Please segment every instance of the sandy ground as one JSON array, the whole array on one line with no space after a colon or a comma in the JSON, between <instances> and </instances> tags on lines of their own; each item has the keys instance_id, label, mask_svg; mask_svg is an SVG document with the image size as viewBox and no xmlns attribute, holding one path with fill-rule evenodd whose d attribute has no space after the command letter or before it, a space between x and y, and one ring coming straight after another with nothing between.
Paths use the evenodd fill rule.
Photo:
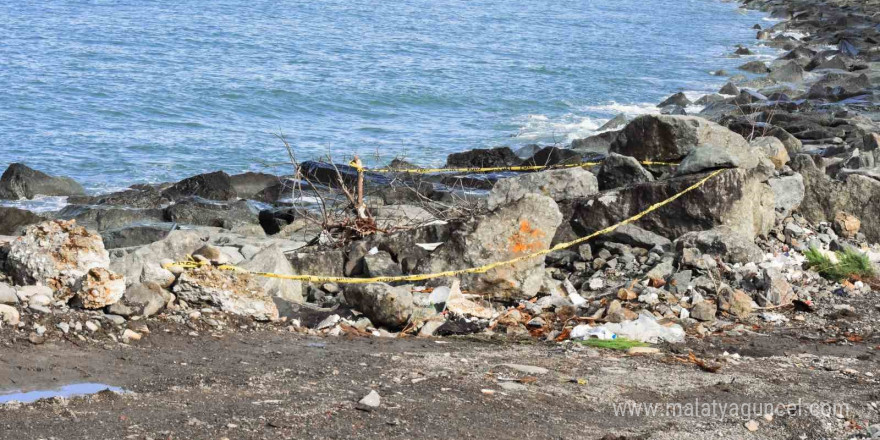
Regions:
<instances>
[{"instance_id":1,"label":"sandy ground","mask_svg":"<svg viewBox=\"0 0 880 440\"><path fill-rule=\"evenodd\" d=\"M271 329L196 336L158 330L133 345L88 343L59 338L36 346L23 339L7 340L0 348L0 389L45 389L70 383L101 382L130 390L125 394L104 393L68 399L48 399L29 404L0 406L0 439L183 439L374 438L659 439L798 439L847 438L865 433L864 428L880 421L880 387L874 372L880 373L880 337L865 341L828 343L787 330L767 335L716 336L676 346L661 346L660 356L629 356L617 351L592 349L581 345L456 339L317 338ZM758 413L745 418L721 412L721 403L795 404L769 421ZM630 403L663 403L654 416L616 414L615 405ZM826 402L847 404L846 414L807 414L810 404ZM371 411L359 410L357 402L373 388L381 395L381 406ZM722 368L714 374L682 360L691 351ZM666 403L682 403L668 411L699 410L696 416L668 414ZM502 365L510 363L541 367L548 371L522 371ZM752 433L744 425L752 418L761 425ZM713 414L702 413L711 402L717 402ZM725 351L743 355L739 358L722 355Z\"/></svg>"}]
</instances>

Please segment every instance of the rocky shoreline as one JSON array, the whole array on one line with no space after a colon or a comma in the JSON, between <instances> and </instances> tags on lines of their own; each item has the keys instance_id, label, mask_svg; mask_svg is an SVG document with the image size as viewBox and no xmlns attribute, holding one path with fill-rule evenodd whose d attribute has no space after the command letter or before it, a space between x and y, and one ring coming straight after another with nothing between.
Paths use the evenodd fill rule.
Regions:
<instances>
[{"instance_id":1,"label":"rocky shoreline","mask_svg":"<svg viewBox=\"0 0 880 440\"><path fill-rule=\"evenodd\" d=\"M0 340L38 344L63 339L79 344L134 344L158 330L195 336L258 329L317 335L371 337L436 337L471 334L486 339L545 341L571 347L571 341L609 334L662 346L634 352L682 353L681 344L797 332L805 343L880 345L878 279L868 273L836 279L804 262L811 249L832 259L849 251L880 263L880 140L877 86L880 75L880 2L753 0L743 4L783 20L768 28L755 25L758 42L783 51L774 62L748 61L749 48L731 48L744 63L725 86L693 102L679 92L660 103L658 114L612 118L600 134L564 146L532 146L515 152L506 147L450 154L446 167L556 166L598 160L600 166L563 168L527 173L364 173L364 216L351 192L360 184L354 166L301 162L295 175L209 173L162 185L140 185L112 194L88 195L78 183L12 163L0 179L0 198L13 200L43 195L68 197L68 207L44 214L0 206ZM682 191L719 169L725 171L654 213L585 244L482 273L423 282L356 284L281 280L218 268L229 264L254 272L363 278L432 273L476 267L537 252L608 227ZM878 408L856 407L854 416L822 424L825 436L880 433ZM867 372L879 361L876 347L852 373L876 388L877 379ZM737 361L721 356L704 362L724 369ZM168 265L189 258L203 265L192 270ZM412 168L411 164L395 160L388 168Z\"/></svg>"}]
</instances>

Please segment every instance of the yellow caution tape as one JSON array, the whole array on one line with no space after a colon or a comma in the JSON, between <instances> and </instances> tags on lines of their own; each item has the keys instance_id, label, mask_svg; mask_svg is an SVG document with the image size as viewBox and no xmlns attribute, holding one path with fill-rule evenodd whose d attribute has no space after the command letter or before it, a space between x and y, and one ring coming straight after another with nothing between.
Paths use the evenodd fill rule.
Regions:
<instances>
[{"instance_id":1,"label":"yellow caution tape","mask_svg":"<svg viewBox=\"0 0 880 440\"><path fill-rule=\"evenodd\" d=\"M618 223L597 231L587 236L559 244L550 248L512 259L493 263L478 267L425 274L363 278L305 275L292 275L261 272L254 272L231 265L216 266L220 269L246 273L256 276L319 283L355 284L386 283L414 281L422 281L439 278L453 277L461 275L485 273L493 269L518 263L542 256L586 242L598 236L610 233L622 226L635 222L650 213L674 201L683 195L701 186L725 170L721 169L713 172L687 188L668 198L652 205L643 211ZM162 266L167 269L172 267L193 268L212 265L208 262L188 261L184 262L170 263Z\"/></svg>"},{"instance_id":2,"label":"yellow caution tape","mask_svg":"<svg viewBox=\"0 0 880 440\"><path fill-rule=\"evenodd\" d=\"M587 167L601 165L602 162L583 162L567 164L520 166L487 167L481 168L424 168L408 169L386 168L370 169L355 165L353 160L350 164L358 171L377 173L396 173L425 174L446 172L467 173L478 173L501 172L509 171L515 172L562 169L582 167ZM648 161L642 161L641 165L666 166L675 166L679 163Z\"/></svg>"}]
</instances>

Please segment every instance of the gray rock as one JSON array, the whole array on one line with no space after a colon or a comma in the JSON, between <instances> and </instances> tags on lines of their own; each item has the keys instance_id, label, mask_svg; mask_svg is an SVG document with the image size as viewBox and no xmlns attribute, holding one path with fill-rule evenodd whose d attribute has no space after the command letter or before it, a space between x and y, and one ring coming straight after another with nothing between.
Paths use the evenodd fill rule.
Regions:
<instances>
[{"instance_id":1,"label":"gray rock","mask_svg":"<svg viewBox=\"0 0 880 440\"><path fill-rule=\"evenodd\" d=\"M378 408L381 403L381 399L379 394L375 390L371 390L370 393L363 397L358 403L358 405L368 408Z\"/></svg>"},{"instance_id":2,"label":"gray rock","mask_svg":"<svg viewBox=\"0 0 880 440\"><path fill-rule=\"evenodd\" d=\"M749 150L733 150L721 147L711 146L706 146L701 148L695 149L688 154L681 163L676 170L675 175L680 176L714 170L721 168L737 168L750 169L755 168L758 164L758 156Z\"/></svg>"},{"instance_id":3,"label":"gray rock","mask_svg":"<svg viewBox=\"0 0 880 440\"><path fill-rule=\"evenodd\" d=\"M243 198L251 198L265 189L271 186L278 184L281 179L277 176L264 173L248 172L243 173L230 176L229 180L237 196Z\"/></svg>"},{"instance_id":4,"label":"gray rock","mask_svg":"<svg viewBox=\"0 0 880 440\"><path fill-rule=\"evenodd\" d=\"M179 200L165 209L164 216L167 221L185 225L208 226L230 229L236 226L259 224L259 210L248 202L244 200L226 203L220 203L197 197Z\"/></svg>"},{"instance_id":5,"label":"gray rock","mask_svg":"<svg viewBox=\"0 0 880 440\"><path fill-rule=\"evenodd\" d=\"M516 202L497 208L488 214L467 221L452 233L449 240L432 253L427 261L421 265L422 272L430 273L481 266L491 263L508 260L549 248L552 239L563 218L552 198L537 194L528 194ZM483 274L464 275L462 285L471 290L478 291L490 298L507 300L532 298L543 284L544 268L544 258L536 258L491 270Z\"/></svg>"},{"instance_id":6,"label":"gray rock","mask_svg":"<svg viewBox=\"0 0 880 440\"><path fill-rule=\"evenodd\" d=\"M674 270L674 261L672 257L665 257L646 273L643 277L649 279L664 280L672 274Z\"/></svg>"},{"instance_id":7,"label":"gray rock","mask_svg":"<svg viewBox=\"0 0 880 440\"><path fill-rule=\"evenodd\" d=\"M717 256L726 262L737 263L760 262L763 257L763 253L759 247L755 245L754 240L723 225L706 231L690 232L683 235L675 241L676 250L680 253L686 248L695 248L703 253Z\"/></svg>"},{"instance_id":8,"label":"gray rock","mask_svg":"<svg viewBox=\"0 0 880 440\"><path fill-rule=\"evenodd\" d=\"M681 115L683 116L688 114L685 108L677 105L670 105L661 108L660 114L665 115Z\"/></svg>"},{"instance_id":9,"label":"gray rock","mask_svg":"<svg viewBox=\"0 0 880 440\"><path fill-rule=\"evenodd\" d=\"M322 251L302 249L303 251L288 253L286 255L293 268L294 273L330 276L346 276L344 269L344 265L346 261L346 256L344 252L338 249Z\"/></svg>"},{"instance_id":10,"label":"gray rock","mask_svg":"<svg viewBox=\"0 0 880 440\"><path fill-rule=\"evenodd\" d=\"M751 61L744 64L738 67L740 69L752 73L760 73L758 74L768 73L770 70L763 61L754 60L756 61Z\"/></svg>"},{"instance_id":11,"label":"gray rock","mask_svg":"<svg viewBox=\"0 0 880 440\"><path fill-rule=\"evenodd\" d=\"M174 281L174 275L161 267L161 262L165 260L170 261L180 261L202 246L208 237L208 232L201 230L173 230L165 238L127 253L114 257L110 263L111 270L124 275L128 285L151 281L155 282L164 287Z\"/></svg>"},{"instance_id":12,"label":"gray rock","mask_svg":"<svg viewBox=\"0 0 880 440\"><path fill-rule=\"evenodd\" d=\"M405 326L413 312L413 297L411 291L412 286L408 285L393 287L383 283L375 283L371 284L353 285L346 286L344 292L345 302L351 307L364 313L373 323L392 329L399 329Z\"/></svg>"},{"instance_id":13,"label":"gray rock","mask_svg":"<svg viewBox=\"0 0 880 440\"><path fill-rule=\"evenodd\" d=\"M727 225L748 237L766 233L771 229L775 221L773 193L769 186L742 169L733 169L722 172L701 186L634 223L641 228L668 238L675 238L689 231L710 229L719 225ZM643 211L652 205L668 198L692 185L705 176L701 175L690 175L666 180L642 183L604 192L585 198L561 202L559 206L565 218L569 219L558 232L554 242L567 241L607 227Z\"/></svg>"},{"instance_id":14,"label":"gray rock","mask_svg":"<svg viewBox=\"0 0 880 440\"><path fill-rule=\"evenodd\" d=\"M727 83L726 85L722 87L719 91L720 94L728 95L732 95L735 96L739 94L739 89L732 83Z\"/></svg>"},{"instance_id":15,"label":"gray rock","mask_svg":"<svg viewBox=\"0 0 880 440\"><path fill-rule=\"evenodd\" d=\"M660 108L666 107L671 105L675 105L681 107L685 107L692 104L692 103L686 96L683 92L679 92L672 95L656 106Z\"/></svg>"},{"instance_id":16,"label":"gray rock","mask_svg":"<svg viewBox=\"0 0 880 440\"><path fill-rule=\"evenodd\" d=\"M632 157L611 153L605 159L599 169L598 176L598 184L600 190L606 190L643 182L649 182L654 180L653 175L642 167L638 160Z\"/></svg>"},{"instance_id":17,"label":"gray rock","mask_svg":"<svg viewBox=\"0 0 880 440\"><path fill-rule=\"evenodd\" d=\"M768 77L776 81L781 82L798 83L804 81L804 70L802 66L795 61L786 61L773 67Z\"/></svg>"},{"instance_id":18,"label":"gray rock","mask_svg":"<svg viewBox=\"0 0 880 440\"><path fill-rule=\"evenodd\" d=\"M0 304L18 304L18 296L15 289L11 286L6 283L0 282Z\"/></svg>"},{"instance_id":19,"label":"gray rock","mask_svg":"<svg viewBox=\"0 0 880 440\"><path fill-rule=\"evenodd\" d=\"M773 126L775 127L770 127L764 132L765 136L771 136L775 137L781 141L790 155L791 156L801 151L803 147L802 141L788 132L784 128Z\"/></svg>"},{"instance_id":20,"label":"gray rock","mask_svg":"<svg viewBox=\"0 0 880 440\"><path fill-rule=\"evenodd\" d=\"M297 274L283 252L279 245L272 245L260 251L240 266L249 271L281 274L282 275L293 275ZM304 302L303 293L303 283L299 281L264 277L258 277L255 281L271 296L279 297L293 303L300 304Z\"/></svg>"},{"instance_id":21,"label":"gray rock","mask_svg":"<svg viewBox=\"0 0 880 440\"><path fill-rule=\"evenodd\" d=\"M618 133L617 131L608 131L585 138L572 140L571 149L576 152L581 154L596 153L607 153L611 145L617 137Z\"/></svg>"},{"instance_id":22,"label":"gray rock","mask_svg":"<svg viewBox=\"0 0 880 440\"><path fill-rule=\"evenodd\" d=\"M100 205L67 205L55 217L66 220L76 220L77 224L99 232L107 230L123 228L132 225L138 225L163 222L165 218L164 210L156 208L147 208L143 209Z\"/></svg>"},{"instance_id":23,"label":"gray rock","mask_svg":"<svg viewBox=\"0 0 880 440\"><path fill-rule=\"evenodd\" d=\"M105 269L110 265L109 256L99 236L91 233L73 222L57 221L50 221L27 227L23 236L11 244L7 257L6 271L17 285L30 285L39 283L52 288L54 292L54 299L60 301L68 301L79 289L82 282L91 269Z\"/></svg>"},{"instance_id":24,"label":"gray rock","mask_svg":"<svg viewBox=\"0 0 880 440\"><path fill-rule=\"evenodd\" d=\"M550 372L547 368L529 365L519 364L514 364L502 364L502 366L513 370L518 372L534 376L539 375L544 375Z\"/></svg>"},{"instance_id":25,"label":"gray rock","mask_svg":"<svg viewBox=\"0 0 880 440\"><path fill-rule=\"evenodd\" d=\"M628 121L627 115L620 113L600 127L599 127L598 131L616 130L626 125Z\"/></svg>"},{"instance_id":26,"label":"gray rock","mask_svg":"<svg viewBox=\"0 0 880 440\"><path fill-rule=\"evenodd\" d=\"M805 188L803 176L799 174L794 174L789 176L784 176L768 179L768 183L773 191L775 202L775 210L784 218L788 216L794 211L798 209L805 196Z\"/></svg>"},{"instance_id":27,"label":"gray rock","mask_svg":"<svg viewBox=\"0 0 880 440\"><path fill-rule=\"evenodd\" d=\"M750 89L742 88L738 96L730 101L730 103L739 106L744 106L749 104L758 103L764 101L768 101L768 97L760 93ZM743 84L744 88L747 84Z\"/></svg>"},{"instance_id":28,"label":"gray rock","mask_svg":"<svg viewBox=\"0 0 880 440\"><path fill-rule=\"evenodd\" d=\"M724 96L720 94L706 94L695 101L696 105L706 106L712 104L722 104L727 100Z\"/></svg>"},{"instance_id":29,"label":"gray rock","mask_svg":"<svg viewBox=\"0 0 880 440\"><path fill-rule=\"evenodd\" d=\"M28 211L12 207L4 207L0 206L0 235L17 235L21 233L22 229L26 226L38 223L46 220L41 216Z\"/></svg>"},{"instance_id":30,"label":"gray rock","mask_svg":"<svg viewBox=\"0 0 880 440\"><path fill-rule=\"evenodd\" d=\"M35 195L58 196L85 195L85 191L81 185L67 177L54 177L36 170L32 169L21 163L11 163L0 178L0 199L32 199Z\"/></svg>"},{"instance_id":31,"label":"gray rock","mask_svg":"<svg viewBox=\"0 0 880 440\"><path fill-rule=\"evenodd\" d=\"M751 147L761 150L767 158L773 163L775 169L780 170L789 162L790 158L787 150L784 144L780 140L775 137L769 136L763 136L753 139L750 143Z\"/></svg>"},{"instance_id":32,"label":"gray rock","mask_svg":"<svg viewBox=\"0 0 880 440\"><path fill-rule=\"evenodd\" d=\"M160 311L170 302L174 300L174 296L172 294L155 283L148 282L133 285L128 287L119 302L108 307L108 312L122 316L139 316L148 317L154 315Z\"/></svg>"},{"instance_id":33,"label":"gray rock","mask_svg":"<svg viewBox=\"0 0 880 440\"><path fill-rule=\"evenodd\" d=\"M866 94L870 94L871 81L865 73L847 73L829 73L811 86L807 94L807 98L812 99L822 99L834 102L848 98Z\"/></svg>"},{"instance_id":34,"label":"gray rock","mask_svg":"<svg viewBox=\"0 0 880 440\"><path fill-rule=\"evenodd\" d=\"M101 233L102 239L106 248L111 249L133 247L146 245L163 239L168 235L174 224L166 223L160 224L130 225L126 227L116 229L106 230Z\"/></svg>"},{"instance_id":35,"label":"gray rock","mask_svg":"<svg viewBox=\"0 0 880 440\"><path fill-rule=\"evenodd\" d=\"M580 163L583 159L581 153L576 150L570 149L558 148L553 146L549 146L541 149L531 157L523 161L520 165L527 166L542 166L562 164L575 164Z\"/></svg>"},{"instance_id":36,"label":"gray rock","mask_svg":"<svg viewBox=\"0 0 880 440\"><path fill-rule=\"evenodd\" d=\"M715 320L715 316L717 311L717 307L714 303L707 301L702 301L697 303L696 303L690 311L690 316L695 319L701 321L709 322Z\"/></svg>"},{"instance_id":37,"label":"gray rock","mask_svg":"<svg viewBox=\"0 0 880 440\"><path fill-rule=\"evenodd\" d=\"M379 251L375 253L367 253L364 257L364 274L368 277L377 277L403 275L399 265L394 261L390 253L383 251Z\"/></svg>"},{"instance_id":38,"label":"gray rock","mask_svg":"<svg viewBox=\"0 0 880 440\"><path fill-rule=\"evenodd\" d=\"M493 210L501 206L510 204L519 200L528 194L539 194L549 197L555 201L588 196L598 192L598 185L596 177L591 173L581 168L568 168L534 173L524 174L514 177L498 181L490 193L488 199L488 209Z\"/></svg>"},{"instance_id":39,"label":"gray rock","mask_svg":"<svg viewBox=\"0 0 880 440\"><path fill-rule=\"evenodd\" d=\"M695 149L710 146L723 150L729 150L733 156L745 156L750 147L743 137L718 124L699 117L688 116L644 115L635 119L624 128L611 148L610 152L633 157L640 161L656 161L673 162L681 160Z\"/></svg>"},{"instance_id":40,"label":"gray rock","mask_svg":"<svg viewBox=\"0 0 880 440\"><path fill-rule=\"evenodd\" d=\"M176 200L189 197L199 197L210 200L224 201L229 200L236 200L238 196L233 185L231 177L223 171L215 172L197 175L180 181L176 183L162 192L163 196L171 200Z\"/></svg>"},{"instance_id":41,"label":"gray rock","mask_svg":"<svg viewBox=\"0 0 880 440\"><path fill-rule=\"evenodd\" d=\"M634 225L627 224L619 227L612 232L606 235L607 240L614 242L648 249L658 248L670 249L671 241L667 238Z\"/></svg>"},{"instance_id":42,"label":"gray rock","mask_svg":"<svg viewBox=\"0 0 880 440\"><path fill-rule=\"evenodd\" d=\"M187 271L179 276L174 286L173 291L179 299L191 304L207 304L219 307L225 312L237 315L251 317L256 320L264 321L278 319L279 312L275 303L254 277L248 274L231 271L226 271L206 266Z\"/></svg>"},{"instance_id":43,"label":"gray rock","mask_svg":"<svg viewBox=\"0 0 880 440\"><path fill-rule=\"evenodd\" d=\"M446 167L453 167L457 168L461 167L468 168L491 167L499 167L516 165L522 160L508 147L499 147L490 149L477 149L451 154L447 157Z\"/></svg>"},{"instance_id":44,"label":"gray rock","mask_svg":"<svg viewBox=\"0 0 880 440\"><path fill-rule=\"evenodd\" d=\"M758 295L757 301L760 306L776 306L789 304L797 297L793 289L779 269L772 268L768 268L763 270L763 281L765 288L763 295Z\"/></svg>"},{"instance_id":45,"label":"gray rock","mask_svg":"<svg viewBox=\"0 0 880 440\"><path fill-rule=\"evenodd\" d=\"M801 213L809 222L816 224L823 222L832 222L838 212L848 212L861 220L861 231L869 241L874 242L880 241L880 204L874 202L880 199L880 181L868 176L856 174L849 174L843 182L830 179L815 164L810 156L802 154L794 157L791 166L802 175L805 188L805 196L797 212Z\"/></svg>"}]
</instances>

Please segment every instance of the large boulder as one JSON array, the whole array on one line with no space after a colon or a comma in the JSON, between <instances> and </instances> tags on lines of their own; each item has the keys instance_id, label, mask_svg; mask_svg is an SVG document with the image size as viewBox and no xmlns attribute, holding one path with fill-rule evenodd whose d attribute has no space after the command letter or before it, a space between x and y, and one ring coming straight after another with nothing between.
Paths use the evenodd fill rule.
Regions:
<instances>
[{"instance_id":1,"label":"large boulder","mask_svg":"<svg viewBox=\"0 0 880 440\"><path fill-rule=\"evenodd\" d=\"M391 329L399 329L405 326L413 313L413 297L411 292L412 286L406 285L394 287L383 283L352 285L345 287L344 296L347 305L363 313L375 324L387 327Z\"/></svg>"},{"instance_id":2,"label":"large boulder","mask_svg":"<svg viewBox=\"0 0 880 440\"><path fill-rule=\"evenodd\" d=\"M294 275L293 267L287 259L281 248L277 245L273 245L261 250L246 262L239 266L245 269L254 272L274 273L284 275ZM298 303L304 303L302 282L300 281L266 277L258 277L256 281L269 295L281 298L289 302Z\"/></svg>"},{"instance_id":3,"label":"large boulder","mask_svg":"<svg viewBox=\"0 0 880 440\"><path fill-rule=\"evenodd\" d=\"M726 225L748 237L764 234L770 230L775 220L773 193L769 186L742 169L730 169L719 174L702 185L637 221L635 225L671 239L691 231L707 230L720 225ZM566 241L578 236L583 236L617 223L643 211L652 205L662 201L680 192L704 178L706 174L693 174L660 181L642 183L604 192L585 198L561 202L560 208L568 222L561 230L554 241Z\"/></svg>"},{"instance_id":4,"label":"large boulder","mask_svg":"<svg viewBox=\"0 0 880 440\"><path fill-rule=\"evenodd\" d=\"M547 146L538 151L531 157L525 160L520 164L523 166L547 166L563 164L578 164L583 161L582 153L578 150L560 148L552 146Z\"/></svg>"},{"instance_id":5,"label":"large boulder","mask_svg":"<svg viewBox=\"0 0 880 440\"><path fill-rule=\"evenodd\" d=\"M32 212L12 207L0 207L0 235L18 235L25 226L40 223L46 219Z\"/></svg>"},{"instance_id":6,"label":"large boulder","mask_svg":"<svg viewBox=\"0 0 880 440\"><path fill-rule=\"evenodd\" d=\"M599 191L596 176L580 167L524 174L498 181L491 191L488 198L488 208L492 210L499 206L509 204L523 198L527 194L542 194L551 198L555 201L579 197L586 197Z\"/></svg>"},{"instance_id":7,"label":"large boulder","mask_svg":"<svg viewBox=\"0 0 880 440\"><path fill-rule=\"evenodd\" d=\"M592 153L607 154L608 151L611 145L617 137L618 133L617 131L608 131L585 138L573 140L571 144L571 150L579 154L588 154ZM625 124L626 120L624 118L623 123Z\"/></svg>"},{"instance_id":8,"label":"large boulder","mask_svg":"<svg viewBox=\"0 0 880 440\"><path fill-rule=\"evenodd\" d=\"M537 194L528 194L512 204L499 207L487 214L468 221L452 233L450 238L434 252L423 266L423 271L431 273L477 267L500 261L505 261L547 249L562 219L556 204L551 198ZM535 295L543 283L544 271L544 258L534 258L511 265L506 265L481 274L463 276L463 286L470 290L500 300L528 299Z\"/></svg>"},{"instance_id":9,"label":"large boulder","mask_svg":"<svg viewBox=\"0 0 880 440\"><path fill-rule=\"evenodd\" d=\"M169 303L175 299L174 295L155 283L148 282L144 283L135 284L127 288L119 302L110 306L108 310L111 313L123 316L138 316L149 317L159 312Z\"/></svg>"},{"instance_id":10,"label":"large boulder","mask_svg":"<svg viewBox=\"0 0 880 440\"><path fill-rule=\"evenodd\" d=\"M790 157L784 144L778 138L771 136L763 136L753 139L750 143L751 146L758 149L771 161L777 170L781 170L789 161Z\"/></svg>"},{"instance_id":11,"label":"large boulder","mask_svg":"<svg viewBox=\"0 0 880 440\"><path fill-rule=\"evenodd\" d=\"M109 249L126 248L146 245L164 239L173 228L175 226L170 223L158 223L154 224L132 225L125 227L103 231L101 233L105 248Z\"/></svg>"},{"instance_id":12,"label":"large boulder","mask_svg":"<svg viewBox=\"0 0 880 440\"><path fill-rule=\"evenodd\" d=\"M723 168L736 168L751 169L757 166L759 162L759 156L750 150L729 149L712 145L692 150L681 162L674 173L678 176L692 174Z\"/></svg>"},{"instance_id":13,"label":"large boulder","mask_svg":"<svg viewBox=\"0 0 880 440\"><path fill-rule=\"evenodd\" d=\"M162 196L169 199L176 200L183 198L196 196L211 200L225 201L238 199L238 196L231 178L228 174L222 171L215 172L197 175L180 181L176 183L162 192Z\"/></svg>"},{"instance_id":14,"label":"large boulder","mask_svg":"<svg viewBox=\"0 0 880 440\"><path fill-rule=\"evenodd\" d=\"M774 194L775 204L775 208L777 212L783 218L787 217L800 206L805 196L805 188L803 176L796 173L792 175L775 177L767 180Z\"/></svg>"},{"instance_id":15,"label":"large boulder","mask_svg":"<svg viewBox=\"0 0 880 440\"><path fill-rule=\"evenodd\" d=\"M701 253L719 256L724 262L737 263L760 262L763 256L761 249L755 244L754 240L734 230L728 226L722 225L709 230L689 232L681 236L675 242L676 250L679 255L686 248L697 248Z\"/></svg>"},{"instance_id":16,"label":"large boulder","mask_svg":"<svg viewBox=\"0 0 880 440\"><path fill-rule=\"evenodd\" d=\"M871 81L866 74L836 73L829 73L822 79L812 85L807 94L807 98L814 99L822 99L830 101L837 101L856 96L870 94Z\"/></svg>"},{"instance_id":17,"label":"large boulder","mask_svg":"<svg viewBox=\"0 0 880 440\"><path fill-rule=\"evenodd\" d=\"M862 221L861 230L869 241L874 242L880 241L880 204L875 202L880 199L880 181L867 175L853 174L847 174L844 181L829 179L822 170L818 168L811 157L801 153L793 159L791 167L802 175L805 188L805 196L797 211L812 223L827 222L832 222L838 212L846 212L856 216Z\"/></svg>"},{"instance_id":18,"label":"large boulder","mask_svg":"<svg viewBox=\"0 0 880 440\"><path fill-rule=\"evenodd\" d=\"M802 82L804 78L804 68L795 61L786 61L773 66L771 72L768 77L778 82L784 82L795 83Z\"/></svg>"},{"instance_id":19,"label":"large boulder","mask_svg":"<svg viewBox=\"0 0 880 440\"><path fill-rule=\"evenodd\" d=\"M220 307L224 312L242 316L248 316L261 321L265 321L278 319L279 315L278 309L270 296L257 281L255 277L249 274L222 270L209 266L205 266L186 271L179 276L173 290L179 300L192 304L207 304Z\"/></svg>"},{"instance_id":20,"label":"large boulder","mask_svg":"<svg viewBox=\"0 0 880 440\"><path fill-rule=\"evenodd\" d=\"M747 72L760 74L767 73L770 71L765 62L757 60L746 63L738 67L741 70L747 71Z\"/></svg>"},{"instance_id":21,"label":"large boulder","mask_svg":"<svg viewBox=\"0 0 880 440\"><path fill-rule=\"evenodd\" d=\"M656 106L661 108L673 105L681 107L685 107L692 104L692 103L683 92L677 92L666 99Z\"/></svg>"},{"instance_id":22,"label":"large boulder","mask_svg":"<svg viewBox=\"0 0 880 440\"><path fill-rule=\"evenodd\" d=\"M85 195L85 191L81 185L68 177L55 177L30 168L23 164L12 162L0 178L0 199L32 199L35 195L58 196Z\"/></svg>"},{"instance_id":23,"label":"large boulder","mask_svg":"<svg viewBox=\"0 0 880 440\"><path fill-rule=\"evenodd\" d=\"M500 167L510 166L518 164L521 160L509 147L499 147L490 149L477 149L456 153L450 154L447 159L446 167L463 168Z\"/></svg>"},{"instance_id":24,"label":"large boulder","mask_svg":"<svg viewBox=\"0 0 880 440\"><path fill-rule=\"evenodd\" d=\"M754 157L746 140L741 136L722 126L699 117L662 115L644 115L635 119L624 128L611 148L610 152L633 157L640 161L651 161L674 162L681 160L697 148L710 147L729 152L731 156L740 158L744 168L757 164L749 157Z\"/></svg>"},{"instance_id":25,"label":"large boulder","mask_svg":"<svg viewBox=\"0 0 880 440\"><path fill-rule=\"evenodd\" d=\"M181 224L218 227L230 229L236 226L259 224L259 210L246 200L223 203L219 203L197 197L180 200L166 208L164 214L167 221Z\"/></svg>"},{"instance_id":26,"label":"large boulder","mask_svg":"<svg viewBox=\"0 0 880 440\"><path fill-rule=\"evenodd\" d=\"M173 274L162 267L162 261L180 261L204 245L208 237L208 232L199 230L175 230L169 232L165 238L147 245L125 253L121 252L112 259L110 265L111 270L123 274L128 285L146 282L154 282L163 287L168 287L175 279Z\"/></svg>"},{"instance_id":27,"label":"large boulder","mask_svg":"<svg viewBox=\"0 0 880 440\"><path fill-rule=\"evenodd\" d=\"M230 182L237 196L243 198L251 198L267 188L280 183L280 177L271 174L252 172L247 172L230 176Z\"/></svg>"},{"instance_id":28,"label":"large boulder","mask_svg":"<svg viewBox=\"0 0 880 440\"><path fill-rule=\"evenodd\" d=\"M632 157L611 153L605 159L599 169L598 174L598 182L600 190L606 190L643 182L649 182L654 180L653 175L642 167L638 160Z\"/></svg>"},{"instance_id":29,"label":"large boulder","mask_svg":"<svg viewBox=\"0 0 880 440\"><path fill-rule=\"evenodd\" d=\"M118 278L113 274L107 275L103 273L88 280L84 280L92 269L107 269L110 264L109 256L100 237L71 221L56 220L29 226L24 230L24 235L12 242L7 256L6 270L15 283L22 285L29 285L40 283L53 289L55 300L66 301L76 294L83 286L84 281L94 290L111 283L116 286ZM111 290L115 291L115 287L107 286Z\"/></svg>"},{"instance_id":30,"label":"large boulder","mask_svg":"<svg viewBox=\"0 0 880 440\"><path fill-rule=\"evenodd\" d=\"M162 209L156 208L133 208L108 205L68 205L58 212L56 218L66 220L76 220L78 225L100 232L111 229L122 228L134 224L140 224L164 221L164 213Z\"/></svg>"},{"instance_id":31,"label":"large boulder","mask_svg":"<svg viewBox=\"0 0 880 440\"><path fill-rule=\"evenodd\" d=\"M125 291L125 282L123 277L102 267L96 267L89 270L87 274L79 281L76 296L79 303L83 308L90 309L99 309L114 304L121 299Z\"/></svg>"},{"instance_id":32,"label":"large boulder","mask_svg":"<svg viewBox=\"0 0 880 440\"><path fill-rule=\"evenodd\" d=\"M168 204L170 200L164 197L160 189L156 187L145 185L139 185L135 188L131 188L113 193L91 196L70 196L67 202L73 205L95 205L125 207L131 209L136 208L140 209L161 208Z\"/></svg>"}]
</instances>

